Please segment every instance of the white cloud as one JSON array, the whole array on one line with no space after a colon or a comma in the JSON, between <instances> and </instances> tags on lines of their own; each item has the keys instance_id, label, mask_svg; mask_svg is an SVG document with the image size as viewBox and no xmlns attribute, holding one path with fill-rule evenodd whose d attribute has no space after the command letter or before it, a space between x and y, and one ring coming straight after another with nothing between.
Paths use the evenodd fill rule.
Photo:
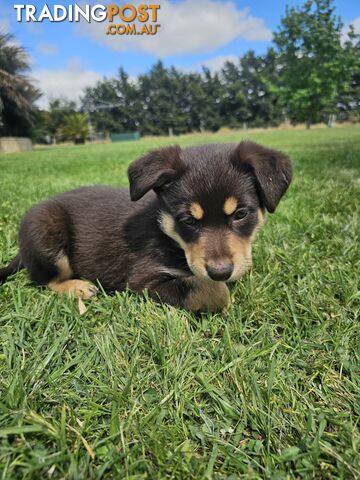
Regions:
<instances>
[{"instance_id":1,"label":"white cloud","mask_svg":"<svg viewBox=\"0 0 360 480\"><path fill-rule=\"evenodd\" d=\"M350 22L351 26L352 24L354 28L356 33L359 34L360 34L360 16L358 17L357 17Z\"/></svg>"},{"instance_id":2,"label":"white cloud","mask_svg":"<svg viewBox=\"0 0 360 480\"><path fill-rule=\"evenodd\" d=\"M235 55L227 55L223 56L219 56L215 57L202 62L201 61L199 65L207 67L210 71L215 72L221 70L225 63L229 61L229 62L238 63L239 59L239 57Z\"/></svg>"},{"instance_id":3,"label":"white cloud","mask_svg":"<svg viewBox=\"0 0 360 480\"><path fill-rule=\"evenodd\" d=\"M58 48L56 45L49 43L41 43L37 45L37 51L42 54L45 55L50 55L48 56L56 55L58 52Z\"/></svg>"},{"instance_id":4,"label":"white cloud","mask_svg":"<svg viewBox=\"0 0 360 480\"><path fill-rule=\"evenodd\" d=\"M68 60L67 65L70 70L81 70L83 67L83 63L82 59L77 57L73 57Z\"/></svg>"},{"instance_id":5,"label":"white cloud","mask_svg":"<svg viewBox=\"0 0 360 480\"><path fill-rule=\"evenodd\" d=\"M65 69L36 69L32 71L32 76L38 88L43 92L43 96L37 102L40 108L46 108L50 100L54 98L64 98L75 101L78 101L86 87L95 85L97 81L101 80L103 76L97 72L81 68L81 64L77 59L73 59Z\"/></svg>"},{"instance_id":6,"label":"white cloud","mask_svg":"<svg viewBox=\"0 0 360 480\"><path fill-rule=\"evenodd\" d=\"M349 40L348 35L350 25L352 25L354 28L355 33L360 34L360 16L355 18L351 21L351 22L343 27L342 34L342 41L345 42Z\"/></svg>"},{"instance_id":7,"label":"white cloud","mask_svg":"<svg viewBox=\"0 0 360 480\"><path fill-rule=\"evenodd\" d=\"M207 52L227 44L236 38L240 38L251 41L268 40L272 39L272 33L266 26L262 18L251 16L248 9L238 10L234 1L204 0L184 0L180 2L173 3L168 0L163 0L158 15L158 21L161 25L156 35L140 35L136 36L128 35L106 35L107 23L91 23L81 22L78 26L79 33L100 43L108 46L117 51L138 50L152 54L157 57L164 57L172 55Z\"/></svg>"}]
</instances>

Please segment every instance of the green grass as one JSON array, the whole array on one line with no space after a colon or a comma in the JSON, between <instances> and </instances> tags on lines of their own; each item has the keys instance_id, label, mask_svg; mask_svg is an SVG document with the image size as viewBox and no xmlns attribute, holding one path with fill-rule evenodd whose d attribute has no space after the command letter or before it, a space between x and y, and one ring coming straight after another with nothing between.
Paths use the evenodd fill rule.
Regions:
<instances>
[{"instance_id":1,"label":"green grass","mask_svg":"<svg viewBox=\"0 0 360 480\"><path fill-rule=\"evenodd\" d=\"M75 301L32 287L23 271L0 287L0 479L229 479L246 478L299 479L360 478L360 404L359 247L360 127L304 131L248 133L247 137L288 152L295 162L295 180L275 215L269 217L254 246L254 270L232 288L232 305L226 314L194 316L183 310L160 305L125 291L112 297L102 294L88 304L88 312L81 318ZM129 162L147 149L169 143L169 139L145 139L134 143L45 149L26 154L0 155L0 264L4 264L15 254L18 222L28 207L49 195L84 184L126 184L126 168ZM182 145L207 142L238 141L245 134L234 132L222 135L186 136L175 139Z\"/></svg>"}]
</instances>

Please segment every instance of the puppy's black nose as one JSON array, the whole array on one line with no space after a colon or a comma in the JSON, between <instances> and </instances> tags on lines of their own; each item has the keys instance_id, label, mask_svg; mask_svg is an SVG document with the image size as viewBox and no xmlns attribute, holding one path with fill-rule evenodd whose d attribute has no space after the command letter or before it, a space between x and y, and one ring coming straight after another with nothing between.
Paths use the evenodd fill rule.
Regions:
<instances>
[{"instance_id":1,"label":"puppy's black nose","mask_svg":"<svg viewBox=\"0 0 360 480\"><path fill-rule=\"evenodd\" d=\"M233 265L231 262L225 261L221 261L211 265L207 265L206 268L208 274L211 279L217 281L225 281L229 279L230 278L233 271Z\"/></svg>"}]
</instances>

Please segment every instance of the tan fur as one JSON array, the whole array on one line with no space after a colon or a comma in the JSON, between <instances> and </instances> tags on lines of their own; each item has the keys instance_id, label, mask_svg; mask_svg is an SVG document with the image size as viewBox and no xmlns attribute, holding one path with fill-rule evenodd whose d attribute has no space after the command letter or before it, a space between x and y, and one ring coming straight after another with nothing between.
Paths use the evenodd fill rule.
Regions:
<instances>
[{"instance_id":1,"label":"tan fur","mask_svg":"<svg viewBox=\"0 0 360 480\"><path fill-rule=\"evenodd\" d=\"M162 212L159 220L160 226L164 233L177 242L180 246L185 251L187 245L181 238L175 230L175 222L173 218L170 214L163 212Z\"/></svg>"},{"instance_id":2,"label":"tan fur","mask_svg":"<svg viewBox=\"0 0 360 480\"><path fill-rule=\"evenodd\" d=\"M190 268L194 274L200 277L208 278L206 270L205 262L206 250L206 242L204 236L200 236L197 242L192 243L187 245L187 249L185 251L186 256L188 264Z\"/></svg>"},{"instance_id":3,"label":"tan fur","mask_svg":"<svg viewBox=\"0 0 360 480\"><path fill-rule=\"evenodd\" d=\"M249 240L252 244L255 239L257 232L262 228L265 223L265 219L266 219L265 215L265 211L261 209L258 209L258 222L251 235Z\"/></svg>"},{"instance_id":4,"label":"tan fur","mask_svg":"<svg viewBox=\"0 0 360 480\"><path fill-rule=\"evenodd\" d=\"M192 285L193 289L188 296L185 303L186 308L193 311L207 311L214 312L226 309L230 303L230 294L227 286L222 282L214 282L209 280L205 280L195 277L188 280Z\"/></svg>"},{"instance_id":5,"label":"tan fur","mask_svg":"<svg viewBox=\"0 0 360 480\"><path fill-rule=\"evenodd\" d=\"M263 209L258 209L258 224L256 228L256 230L257 230L263 226L265 222L265 211L261 210Z\"/></svg>"},{"instance_id":6,"label":"tan fur","mask_svg":"<svg viewBox=\"0 0 360 480\"><path fill-rule=\"evenodd\" d=\"M231 253L232 260L234 265L234 270L231 276L230 281L234 281L238 279L242 276L251 268L252 264L252 254L251 250L252 240L251 238L242 238L234 234L230 234L227 238L228 247Z\"/></svg>"},{"instance_id":7,"label":"tan fur","mask_svg":"<svg viewBox=\"0 0 360 480\"><path fill-rule=\"evenodd\" d=\"M54 291L59 294L65 294L69 296L73 296L77 298L88 299L96 295L97 289L94 285L87 281L75 279L71 280L49 282L48 287Z\"/></svg>"},{"instance_id":8,"label":"tan fur","mask_svg":"<svg viewBox=\"0 0 360 480\"><path fill-rule=\"evenodd\" d=\"M58 258L58 259L55 264L59 271L59 273L57 277L57 280L65 280L71 278L72 274L72 270L70 266L68 257L65 254L61 253Z\"/></svg>"},{"instance_id":9,"label":"tan fur","mask_svg":"<svg viewBox=\"0 0 360 480\"><path fill-rule=\"evenodd\" d=\"M160 218L160 225L165 234L177 242L184 251L189 266L193 273L201 277L208 278L205 267L205 262L204 258L205 254L205 243L203 238L201 236L198 242L189 244L183 241L176 231L175 228L175 221L171 215L163 212Z\"/></svg>"},{"instance_id":10,"label":"tan fur","mask_svg":"<svg viewBox=\"0 0 360 480\"><path fill-rule=\"evenodd\" d=\"M224 204L223 209L224 213L227 215L232 215L235 211L237 207L237 202L236 198L231 196L232 197L227 198Z\"/></svg>"},{"instance_id":11,"label":"tan fur","mask_svg":"<svg viewBox=\"0 0 360 480\"><path fill-rule=\"evenodd\" d=\"M163 213L160 220L160 224L163 231L177 242L184 251L189 266L194 275L202 279L209 280L206 268L206 260L208 264L217 263L210 258L206 259L206 236L200 236L197 242L188 244L182 240L175 230L175 223L173 217L167 213ZM230 254L230 259L234 265L234 271L228 281L235 281L243 276L252 266L252 244L255 239L257 230L264 224L264 214L260 208L258 211L258 224L249 238L242 238L233 233L229 233L224 237L222 241L227 243Z\"/></svg>"},{"instance_id":12,"label":"tan fur","mask_svg":"<svg viewBox=\"0 0 360 480\"><path fill-rule=\"evenodd\" d=\"M197 202L193 202L190 207L190 212L193 217L198 220L201 220L204 216L204 211L200 204Z\"/></svg>"},{"instance_id":13,"label":"tan fur","mask_svg":"<svg viewBox=\"0 0 360 480\"><path fill-rule=\"evenodd\" d=\"M260 208L258 211L258 223L254 230L252 234L249 238L241 238L234 234L230 234L228 238L228 245L231 252L234 265L234 271L229 281L234 281L238 279L244 275L252 266L252 244L255 239L257 231L262 227L265 221L265 214Z\"/></svg>"}]
</instances>

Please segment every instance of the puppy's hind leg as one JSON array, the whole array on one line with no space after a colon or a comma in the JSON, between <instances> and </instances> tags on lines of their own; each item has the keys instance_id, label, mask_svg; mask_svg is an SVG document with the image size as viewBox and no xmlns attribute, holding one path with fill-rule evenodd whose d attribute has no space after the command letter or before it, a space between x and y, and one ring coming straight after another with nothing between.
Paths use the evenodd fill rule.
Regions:
<instances>
[{"instance_id":1,"label":"puppy's hind leg","mask_svg":"<svg viewBox=\"0 0 360 480\"><path fill-rule=\"evenodd\" d=\"M74 297L78 299L78 307L81 315L87 311L83 301L96 295L98 291L97 287L88 281L77 279L70 279L71 274L71 270L68 259L65 255L59 258L57 262L57 266L59 270L59 274L55 279L48 283L48 287L55 292L59 294L65 294L71 297Z\"/></svg>"},{"instance_id":2,"label":"puppy's hind leg","mask_svg":"<svg viewBox=\"0 0 360 480\"><path fill-rule=\"evenodd\" d=\"M32 208L25 217L20 228L20 251L22 263L27 270L32 281L39 286L48 286L58 293L71 295L85 300L96 294L97 288L89 282L74 279L74 273L71 267L69 257L71 253L74 239L73 238L71 218L65 207L58 202L49 201Z\"/></svg>"}]
</instances>

